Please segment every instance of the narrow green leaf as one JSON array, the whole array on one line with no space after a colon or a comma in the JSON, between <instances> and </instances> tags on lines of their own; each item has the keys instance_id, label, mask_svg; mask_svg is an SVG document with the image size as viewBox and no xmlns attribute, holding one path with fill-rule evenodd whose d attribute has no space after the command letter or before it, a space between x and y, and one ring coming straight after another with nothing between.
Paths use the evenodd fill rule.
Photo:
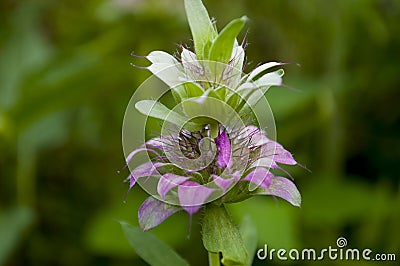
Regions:
<instances>
[{"instance_id":1,"label":"narrow green leaf","mask_svg":"<svg viewBox=\"0 0 400 266\"><path fill-rule=\"evenodd\" d=\"M241 98L236 92L231 93L228 97L227 102L227 104L230 106L235 110L236 110L236 108Z\"/></svg>"},{"instance_id":2,"label":"narrow green leaf","mask_svg":"<svg viewBox=\"0 0 400 266\"><path fill-rule=\"evenodd\" d=\"M207 59L204 56L204 51L206 46L207 46L216 38L217 34L212 22L209 17L208 13L201 0L185 0L185 8L189 24L192 34L194 42L195 50L197 55L197 59L200 60Z\"/></svg>"},{"instance_id":3,"label":"narrow green leaf","mask_svg":"<svg viewBox=\"0 0 400 266\"><path fill-rule=\"evenodd\" d=\"M198 97L204 94L204 91L202 87L196 83L190 82L186 82L185 84L184 82L185 89L186 87L187 98Z\"/></svg>"},{"instance_id":4,"label":"narrow green leaf","mask_svg":"<svg viewBox=\"0 0 400 266\"><path fill-rule=\"evenodd\" d=\"M218 96L218 98L224 101L225 101L225 100L227 93L228 90L227 89L225 86L222 86L218 87L216 90L215 88L215 92Z\"/></svg>"},{"instance_id":5,"label":"narrow green leaf","mask_svg":"<svg viewBox=\"0 0 400 266\"><path fill-rule=\"evenodd\" d=\"M176 125L181 126L185 125L185 128L193 130L197 130L202 127L192 122L187 122L186 118L178 113L171 110L162 104L156 101L152 100L143 100L135 103L135 108L140 112L145 115L166 121L167 121Z\"/></svg>"},{"instance_id":6,"label":"narrow green leaf","mask_svg":"<svg viewBox=\"0 0 400 266\"><path fill-rule=\"evenodd\" d=\"M231 219L224 206L207 206L203 222L203 244L208 251L212 253L222 253L222 258L221 262L226 266L235 265L246 265L248 258L248 254L241 235L238 229Z\"/></svg>"},{"instance_id":7,"label":"narrow green leaf","mask_svg":"<svg viewBox=\"0 0 400 266\"><path fill-rule=\"evenodd\" d=\"M135 104L135 108L140 112L145 115L163 120L166 120L177 125L183 125L186 121L184 117L177 113L167 108L167 107L160 103L156 101L152 100L144 100L140 101Z\"/></svg>"},{"instance_id":8,"label":"narrow green leaf","mask_svg":"<svg viewBox=\"0 0 400 266\"><path fill-rule=\"evenodd\" d=\"M242 17L234 20L229 23L221 32L214 41L210 49L209 54L209 60L214 61L221 62L225 64L229 62L232 52L236 38L242 29L248 19L245 15Z\"/></svg>"},{"instance_id":9,"label":"narrow green leaf","mask_svg":"<svg viewBox=\"0 0 400 266\"><path fill-rule=\"evenodd\" d=\"M152 266L157 266L161 265L166 266L189 266L188 262L179 255L169 246L151 234L143 231L137 227L135 227L125 222L120 222L123 230L130 244L138 255L149 264Z\"/></svg>"}]
</instances>

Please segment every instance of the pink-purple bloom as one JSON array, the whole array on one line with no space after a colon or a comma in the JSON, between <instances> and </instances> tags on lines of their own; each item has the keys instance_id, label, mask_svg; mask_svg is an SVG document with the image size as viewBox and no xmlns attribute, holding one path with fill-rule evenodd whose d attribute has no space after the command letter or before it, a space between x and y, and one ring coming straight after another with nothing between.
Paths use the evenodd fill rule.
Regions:
<instances>
[{"instance_id":1,"label":"pink-purple bloom","mask_svg":"<svg viewBox=\"0 0 400 266\"><path fill-rule=\"evenodd\" d=\"M157 182L157 195L150 197L144 201L138 212L139 222L143 230L148 230L158 225L170 216L178 211L183 210L192 215L211 200L213 204L231 203L243 200L255 195L270 195L280 197L295 206L300 206L301 200L300 194L293 182L279 174L282 170L279 164L293 165L297 164L292 155L278 143L268 138L263 131L254 126L247 126L239 128L220 127L218 135L214 140L216 153L215 159L200 171L192 171L181 166L179 167L168 160L167 154L178 147L182 151L181 155L174 153L175 159L186 160L195 159L201 156L198 144L201 139L209 136L206 128L201 132L190 132L184 129L175 136L162 137L154 138L148 141L141 147L128 155L127 164L138 152L145 151L152 153L151 160L133 169L129 178L131 188L137 182ZM178 197L177 204L168 203L168 198ZM214 194L219 196L210 197Z\"/></svg>"}]
</instances>

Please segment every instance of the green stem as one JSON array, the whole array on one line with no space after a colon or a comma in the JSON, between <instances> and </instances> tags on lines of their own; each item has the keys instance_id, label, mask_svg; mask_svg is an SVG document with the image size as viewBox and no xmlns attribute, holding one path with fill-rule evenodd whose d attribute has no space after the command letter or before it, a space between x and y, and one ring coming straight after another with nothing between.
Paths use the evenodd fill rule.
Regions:
<instances>
[{"instance_id":1,"label":"green stem","mask_svg":"<svg viewBox=\"0 0 400 266\"><path fill-rule=\"evenodd\" d=\"M219 255L218 253L208 252L209 264L209 266L220 266L220 262Z\"/></svg>"}]
</instances>

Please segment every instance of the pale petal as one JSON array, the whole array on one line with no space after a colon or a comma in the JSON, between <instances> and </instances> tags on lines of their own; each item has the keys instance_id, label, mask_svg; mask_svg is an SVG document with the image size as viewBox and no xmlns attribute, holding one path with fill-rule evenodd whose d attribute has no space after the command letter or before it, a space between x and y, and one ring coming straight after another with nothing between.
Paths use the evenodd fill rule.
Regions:
<instances>
[{"instance_id":1,"label":"pale petal","mask_svg":"<svg viewBox=\"0 0 400 266\"><path fill-rule=\"evenodd\" d=\"M153 51L146 57L152 64L148 68L150 71L170 87L174 87L182 83L184 79L185 75L182 71L182 68L179 62L171 55L165 52L161 51Z\"/></svg>"},{"instance_id":2,"label":"pale petal","mask_svg":"<svg viewBox=\"0 0 400 266\"><path fill-rule=\"evenodd\" d=\"M255 126L245 126L240 132L238 136L238 139L243 139L247 138L250 139L248 145L251 147L257 146L261 146L267 143L268 143L269 139L264 135L264 132Z\"/></svg>"},{"instance_id":3,"label":"pale petal","mask_svg":"<svg viewBox=\"0 0 400 266\"><path fill-rule=\"evenodd\" d=\"M185 72L189 78L194 80L197 81L197 80L201 80L204 75L204 70L203 68L197 60L197 58L196 54L192 52L187 49L183 48L181 54L182 65L183 65Z\"/></svg>"},{"instance_id":4,"label":"pale petal","mask_svg":"<svg viewBox=\"0 0 400 266\"><path fill-rule=\"evenodd\" d=\"M281 86L282 84L282 78L279 74L275 72L270 72L272 73L268 73L262 76L253 83L258 87L264 87L277 86Z\"/></svg>"},{"instance_id":5,"label":"pale petal","mask_svg":"<svg viewBox=\"0 0 400 266\"><path fill-rule=\"evenodd\" d=\"M182 209L178 206L170 205L170 204L162 202L152 197L148 197L141 205L138 211L138 218L140 227L144 231L149 230L157 226L169 217Z\"/></svg>"},{"instance_id":6,"label":"pale petal","mask_svg":"<svg viewBox=\"0 0 400 266\"><path fill-rule=\"evenodd\" d=\"M249 168L261 167L270 168L275 166L276 165L272 157L272 156L270 157L263 157L258 159L253 163L251 164Z\"/></svg>"},{"instance_id":7,"label":"pale petal","mask_svg":"<svg viewBox=\"0 0 400 266\"><path fill-rule=\"evenodd\" d=\"M187 181L178 187L178 194L180 203L182 208L191 215L199 210L206 200L214 190L214 189L203 186L195 182L191 181Z\"/></svg>"},{"instance_id":8,"label":"pale petal","mask_svg":"<svg viewBox=\"0 0 400 266\"><path fill-rule=\"evenodd\" d=\"M232 65L232 73L230 79L230 84L229 84L232 88L236 88L240 81L242 74L243 67L245 56L245 52L242 46L235 44L235 45L232 51L232 55L230 61Z\"/></svg>"},{"instance_id":9,"label":"pale petal","mask_svg":"<svg viewBox=\"0 0 400 266\"><path fill-rule=\"evenodd\" d=\"M286 63L272 62L268 62L259 66L250 73L247 79L247 81L250 81L254 79L254 77L255 77L263 72L268 69L277 66L283 65Z\"/></svg>"}]
</instances>

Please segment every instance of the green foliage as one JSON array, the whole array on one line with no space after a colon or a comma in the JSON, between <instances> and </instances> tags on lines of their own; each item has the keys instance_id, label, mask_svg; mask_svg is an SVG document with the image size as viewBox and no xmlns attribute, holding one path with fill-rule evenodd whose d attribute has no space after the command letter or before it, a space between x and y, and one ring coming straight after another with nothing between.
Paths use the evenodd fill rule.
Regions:
<instances>
[{"instance_id":1,"label":"green foliage","mask_svg":"<svg viewBox=\"0 0 400 266\"><path fill-rule=\"evenodd\" d=\"M205 215L202 223L203 233L203 243L208 252L217 254L221 253L222 257L221 262L225 265L229 266L234 265L245 265L249 260L249 256L239 230L227 212L224 206L208 206L205 211Z\"/></svg>"},{"instance_id":2,"label":"green foliage","mask_svg":"<svg viewBox=\"0 0 400 266\"><path fill-rule=\"evenodd\" d=\"M201 0L184 0L185 8L188 20L191 30L193 38L195 51L199 60L207 59L208 50L211 45L212 41L217 37L217 33L209 17L208 13Z\"/></svg>"},{"instance_id":3,"label":"green foliage","mask_svg":"<svg viewBox=\"0 0 400 266\"><path fill-rule=\"evenodd\" d=\"M28 208L18 207L20 208L14 208L0 213L0 237L1 241L0 244L0 265L4 265L6 263L7 259L21 240L26 232L29 226L31 226L34 218L32 210Z\"/></svg>"},{"instance_id":4,"label":"green foliage","mask_svg":"<svg viewBox=\"0 0 400 266\"><path fill-rule=\"evenodd\" d=\"M133 248L138 254L139 256L152 266L157 266L161 265L170 266L188 266L189 264L176 253L173 249L163 242L151 234L143 231L139 227L134 227L124 222L120 222L122 227L129 242Z\"/></svg>"},{"instance_id":5,"label":"green foliage","mask_svg":"<svg viewBox=\"0 0 400 266\"><path fill-rule=\"evenodd\" d=\"M226 64L228 63L231 57L233 48L237 37L240 32L248 19L245 15L242 18L236 19L230 22L219 34L212 43L207 59L211 61L215 61L220 62Z\"/></svg>"}]
</instances>

